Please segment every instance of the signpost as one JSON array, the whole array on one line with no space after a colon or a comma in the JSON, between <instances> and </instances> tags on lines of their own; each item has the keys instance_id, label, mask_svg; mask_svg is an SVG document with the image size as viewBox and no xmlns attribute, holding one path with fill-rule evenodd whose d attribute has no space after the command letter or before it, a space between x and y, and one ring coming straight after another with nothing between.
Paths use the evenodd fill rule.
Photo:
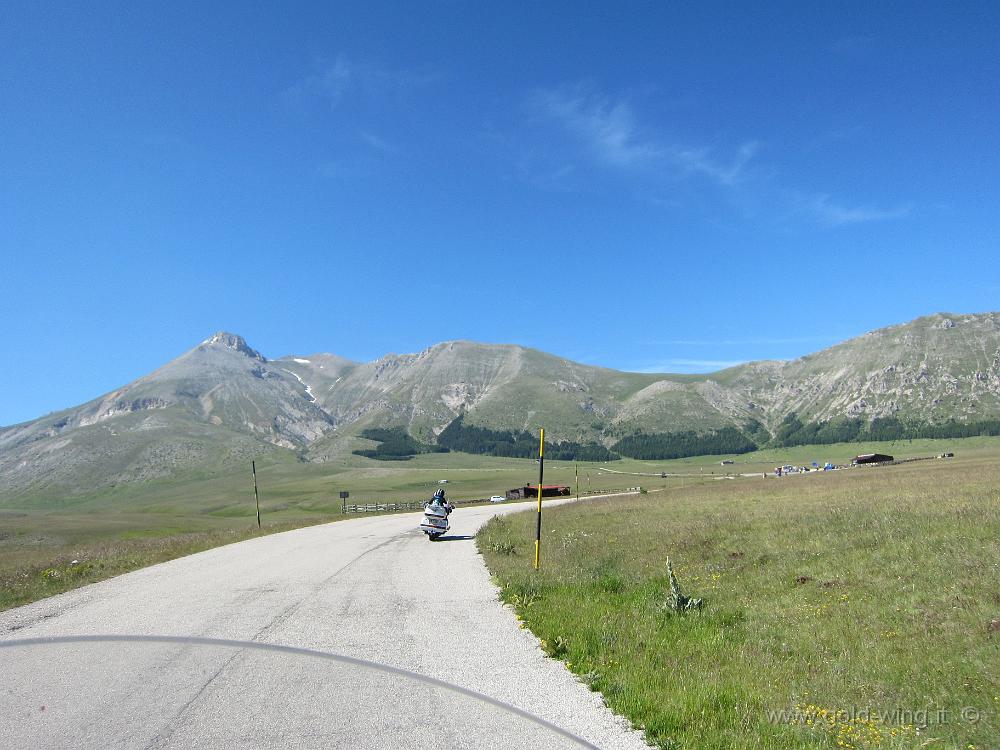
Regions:
<instances>
[{"instance_id":1,"label":"signpost","mask_svg":"<svg viewBox=\"0 0 1000 750\"><path fill-rule=\"evenodd\" d=\"M349 497L349 491L340 491L339 495L342 501L342 513L346 514L346 501Z\"/></svg>"},{"instance_id":2,"label":"signpost","mask_svg":"<svg viewBox=\"0 0 1000 750\"><path fill-rule=\"evenodd\" d=\"M537 513L536 536L535 547L534 570L540 569L540 554L542 509L543 479L544 465L544 428L540 430L539 469L539 475L537 495Z\"/></svg>"}]
</instances>

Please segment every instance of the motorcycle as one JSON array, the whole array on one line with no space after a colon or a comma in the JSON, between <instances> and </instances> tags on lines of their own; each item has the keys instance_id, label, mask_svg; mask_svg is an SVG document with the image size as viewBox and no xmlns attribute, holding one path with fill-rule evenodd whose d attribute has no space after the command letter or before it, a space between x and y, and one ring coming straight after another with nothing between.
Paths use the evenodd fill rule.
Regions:
<instances>
[{"instance_id":1,"label":"motorcycle","mask_svg":"<svg viewBox=\"0 0 1000 750\"><path fill-rule=\"evenodd\" d=\"M419 526L428 537L429 541L434 541L445 534L450 528L448 516L454 508L453 504L446 502L442 504L437 502L432 501L425 504L424 509L424 518Z\"/></svg>"}]
</instances>

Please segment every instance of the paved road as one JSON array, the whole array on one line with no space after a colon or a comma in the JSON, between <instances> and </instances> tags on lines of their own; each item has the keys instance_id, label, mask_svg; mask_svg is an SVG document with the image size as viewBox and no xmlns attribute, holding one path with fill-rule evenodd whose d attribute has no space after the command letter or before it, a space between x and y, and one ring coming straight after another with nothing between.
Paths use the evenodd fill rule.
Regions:
<instances>
[{"instance_id":1,"label":"paved road","mask_svg":"<svg viewBox=\"0 0 1000 750\"><path fill-rule=\"evenodd\" d=\"M458 509L448 539L430 544L418 528L419 514L366 517L259 538L160 564L0 614L0 641L76 636L167 636L162 640L116 640L63 642L0 648L0 747L102 747L183 748L195 747L494 748L573 748L581 745L557 732L466 694L399 673L272 646L314 650L383 664L477 692L543 720L601 748L646 748L642 739L556 661L544 657L535 640L498 601L472 536L491 515L532 506L527 504ZM234 645L213 640L253 642Z\"/></svg>"}]
</instances>

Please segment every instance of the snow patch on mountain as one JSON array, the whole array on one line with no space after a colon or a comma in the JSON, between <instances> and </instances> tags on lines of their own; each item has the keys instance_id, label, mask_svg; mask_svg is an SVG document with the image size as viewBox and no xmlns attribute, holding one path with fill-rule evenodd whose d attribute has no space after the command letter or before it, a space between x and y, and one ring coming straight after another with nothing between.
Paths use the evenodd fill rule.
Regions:
<instances>
[{"instance_id":1,"label":"snow patch on mountain","mask_svg":"<svg viewBox=\"0 0 1000 750\"><path fill-rule=\"evenodd\" d=\"M311 390L311 387L296 373L286 369L282 368L284 372L288 373L297 379L305 388L306 396L311 403L316 403L316 399Z\"/></svg>"}]
</instances>

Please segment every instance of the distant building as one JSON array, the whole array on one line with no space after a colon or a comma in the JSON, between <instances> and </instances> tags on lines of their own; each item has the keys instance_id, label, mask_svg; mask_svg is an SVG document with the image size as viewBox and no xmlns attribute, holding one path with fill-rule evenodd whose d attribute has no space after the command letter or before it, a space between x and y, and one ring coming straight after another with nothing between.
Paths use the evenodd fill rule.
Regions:
<instances>
[{"instance_id":1,"label":"distant building","mask_svg":"<svg viewBox=\"0 0 1000 750\"><path fill-rule=\"evenodd\" d=\"M538 492L537 486L528 485L524 487L515 488L506 492L505 495L507 499L537 498ZM548 497L567 496L571 494L571 488L568 486L550 485L542 485L542 497Z\"/></svg>"},{"instance_id":2,"label":"distant building","mask_svg":"<svg viewBox=\"0 0 1000 750\"><path fill-rule=\"evenodd\" d=\"M871 464L890 462L895 458L891 455L875 453L868 454L863 454L856 457L851 462L856 465Z\"/></svg>"}]
</instances>

